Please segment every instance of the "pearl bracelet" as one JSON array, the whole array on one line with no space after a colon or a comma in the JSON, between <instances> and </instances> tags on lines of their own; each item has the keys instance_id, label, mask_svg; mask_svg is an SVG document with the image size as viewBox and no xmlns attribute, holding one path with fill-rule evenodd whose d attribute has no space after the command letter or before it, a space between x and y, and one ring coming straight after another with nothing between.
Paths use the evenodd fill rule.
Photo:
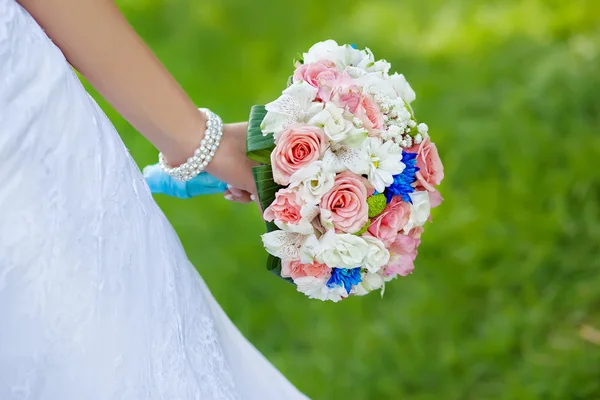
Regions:
<instances>
[{"instance_id":1,"label":"pearl bracelet","mask_svg":"<svg viewBox=\"0 0 600 400\"><path fill-rule=\"evenodd\" d=\"M202 140L199 148L195 150L194 155L188 159L185 163L177 167L171 167L162 153L159 153L159 163L162 170L170 176L181 181L187 181L192 179L202 172L212 160L220 144L223 134L223 124L220 117L206 108L198 109L205 113L208 118L206 125L205 137Z\"/></svg>"}]
</instances>

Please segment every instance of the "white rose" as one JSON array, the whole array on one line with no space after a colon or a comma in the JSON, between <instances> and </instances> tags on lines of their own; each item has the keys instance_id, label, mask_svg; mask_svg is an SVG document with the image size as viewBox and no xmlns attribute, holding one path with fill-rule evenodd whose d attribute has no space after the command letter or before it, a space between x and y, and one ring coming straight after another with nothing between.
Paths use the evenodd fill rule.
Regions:
<instances>
[{"instance_id":1,"label":"white rose","mask_svg":"<svg viewBox=\"0 0 600 400\"><path fill-rule=\"evenodd\" d=\"M316 161L303 168L295 172L290 178L290 188L299 187L298 192L301 200L308 204L317 204L321 199L323 195L333 188L335 179L335 172L329 169L323 161Z\"/></svg>"},{"instance_id":2,"label":"white rose","mask_svg":"<svg viewBox=\"0 0 600 400\"><path fill-rule=\"evenodd\" d=\"M363 265L369 272L373 273L377 272L390 261L390 253L385 247L384 243L380 240L376 238L368 236L365 236L361 238L368 243L368 250L365 257Z\"/></svg>"},{"instance_id":3,"label":"white rose","mask_svg":"<svg viewBox=\"0 0 600 400\"><path fill-rule=\"evenodd\" d=\"M353 286L352 294L358 295L360 296L365 295L370 292L384 287L385 284L384 277L377 273L366 272L362 274L362 281L357 285Z\"/></svg>"},{"instance_id":4,"label":"white rose","mask_svg":"<svg viewBox=\"0 0 600 400\"><path fill-rule=\"evenodd\" d=\"M299 292L303 293L312 299L318 299L324 301L330 301L337 302L347 297L348 295L343 287L339 286L335 286L331 288L326 285L329 278L319 278L308 276L297 278L294 282Z\"/></svg>"},{"instance_id":5,"label":"white rose","mask_svg":"<svg viewBox=\"0 0 600 400\"><path fill-rule=\"evenodd\" d=\"M423 226L428 219L430 215L430 200L429 193L425 191L416 192L409 193L412 200L411 209L409 219L405 227L403 228L405 233L407 233L414 228L417 227Z\"/></svg>"},{"instance_id":6,"label":"white rose","mask_svg":"<svg viewBox=\"0 0 600 400\"><path fill-rule=\"evenodd\" d=\"M330 140L337 142L344 140L349 132L355 127L352 122L344 118L344 110L331 103L326 103L326 104L323 110L310 119L308 123L322 128Z\"/></svg>"},{"instance_id":7,"label":"white rose","mask_svg":"<svg viewBox=\"0 0 600 400\"><path fill-rule=\"evenodd\" d=\"M329 231L320 238L321 252L317 257L317 261L332 268L346 268L350 269L362 266L364 259L369 250L369 246L363 238L349 234L337 234L333 231Z\"/></svg>"}]
</instances>

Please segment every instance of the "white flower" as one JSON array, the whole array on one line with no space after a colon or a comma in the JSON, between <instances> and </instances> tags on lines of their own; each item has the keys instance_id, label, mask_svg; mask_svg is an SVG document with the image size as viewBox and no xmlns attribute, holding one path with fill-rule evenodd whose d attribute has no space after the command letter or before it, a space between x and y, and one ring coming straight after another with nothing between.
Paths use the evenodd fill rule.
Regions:
<instances>
[{"instance_id":1,"label":"white flower","mask_svg":"<svg viewBox=\"0 0 600 400\"><path fill-rule=\"evenodd\" d=\"M423 226L428 219L430 215L430 202L429 193L425 191L416 192L409 193L412 201L410 214L409 219L406 225L403 229L405 233L407 233L414 228L417 227Z\"/></svg>"},{"instance_id":2,"label":"white flower","mask_svg":"<svg viewBox=\"0 0 600 400\"><path fill-rule=\"evenodd\" d=\"M281 230L289 232L299 233L303 235L307 235L314 232L314 228L312 224L312 220L319 214L319 209L316 205L306 204L301 207L300 213L301 217L300 221L296 224L287 223L276 219L274 222Z\"/></svg>"},{"instance_id":3,"label":"white flower","mask_svg":"<svg viewBox=\"0 0 600 400\"><path fill-rule=\"evenodd\" d=\"M370 93L376 93L376 101L379 102L391 103L397 100L399 97L408 103L414 101L416 97L415 93L402 74L394 74L389 76L383 71L374 71L355 78L357 84Z\"/></svg>"},{"instance_id":4,"label":"white flower","mask_svg":"<svg viewBox=\"0 0 600 400\"><path fill-rule=\"evenodd\" d=\"M368 73L364 68L356 67L346 67L345 72L351 77L355 79L365 75Z\"/></svg>"},{"instance_id":5,"label":"white flower","mask_svg":"<svg viewBox=\"0 0 600 400\"><path fill-rule=\"evenodd\" d=\"M330 140L337 142L344 140L349 132L355 128L352 122L344 118L344 110L336 106L336 105L328 101L323 110L310 119L308 123L322 128Z\"/></svg>"},{"instance_id":6,"label":"white flower","mask_svg":"<svg viewBox=\"0 0 600 400\"><path fill-rule=\"evenodd\" d=\"M310 276L306 276L294 280L298 291L305 294L312 299L318 299L324 301L330 301L337 302L347 297L348 295L344 287L340 286L328 287L327 285L328 277L319 278Z\"/></svg>"},{"instance_id":7,"label":"white flower","mask_svg":"<svg viewBox=\"0 0 600 400\"><path fill-rule=\"evenodd\" d=\"M300 256L299 250L302 245L304 238L304 236L298 233L288 232L281 230L276 230L262 235L263 244L268 253L276 257L283 259L298 260Z\"/></svg>"},{"instance_id":8,"label":"white flower","mask_svg":"<svg viewBox=\"0 0 600 400\"><path fill-rule=\"evenodd\" d=\"M396 91L392 81L383 72L379 71L377 72L371 72L359 77L355 79L356 84L362 87L364 91L372 95L377 103L387 102L387 103L392 101L398 97L398 93Z\"/></svg>"},{"instance_id":9,"label":"white flower","mask_svg":"<svg viewBox=\"0 0 600 400\"><path fill-rule=\"evenodd\" d=\"M408 103L410 103L416 99L416 95L410 85L402 74L396 73L390 76L390 80L396 93L404 100Z\"/></svg>"},{"instance_id":10,"label":"white flower","mask_svg":"<svg viewBox=\"0 0 600 400\"><path fill-rule=\"evenodd\" d=\"M337 173L349 170L358 175L368 174L369 168L369 158L367 153L362 149L358 149L340 145L334 150L328 148L324 154L322 161L326 164L328 169Z\"/></svg>"},{"instance_id":11,"label":"white flower","mask_svg":"<svg viewBox=\"0 0 600 400\"><path fill-rule=\"evenodd\" d=\"M426 137L428 134L428 127L425 123L421 123L417 125L418 132L423 136Z\"/></svg>"},{"instance_id":12,"label":"white flower","mask_svg":"<svg viewBox=\"0 0 600 400\"><path fill-rule=\"evenodd\" d=\"M391 125L388 129L388 134L389 132L390 137L396 140L401 140L401 136L403 135L403 131L399 126L395 125Z\"/></svg>"},{"instance_id":13,"label":"white flower","mask_svg":"<svg viewBox=\"0 0 600 400\"><path fill-rule=\"evenodd\" d=\"M360 149L364 140L368 137L368 131L361 126L357 127L353 123L353 128L348 132L346 138L339 143L344 146L357 149Z\"/></svg>"},{"instance_id":14,"label":"white flower","mask_svg":"<svg viewBox=\"0 0 600 400\"><path fill-rule=\"evenodd\" d=\"M319 241L314 233L309 235L304 238L301 246L299 250L299 258L301 263L306 264L313 264L315 260L316 255L319 254L321 246Z\"/></svg>"},{"instance_id":15,"label":"white flower","mask_svg":"<svg viewBox=\"0 0 600 400\"><path fill-rule=\"evenodd\" d=\"M390 258L390 254L382 241L376 238L368 236L365 236L361 238L366 241L369 247L367 253L365 257L363 266L371 273L376 273L384 266L389 262Z\"/></svg>"},{"instance_id":16,"label":"white flower","mask_svg":"<svg viewBox=\"0 0 600 400\"><path fill-rule=\"evenodd\" d=\"M329 231L320 238L321 252L317 256L317 261L332 268L346 268L350 269L354 268L361 267L369 250L369 246L365 240L358 236L350 234L337 234L333 230Z\"/></svg>"},{"instance_id":17,"label":"white flower","mask_svg":"<svg viewBox=\"0 0 600 400\"><path fill-rule=\"evenodd\" d=\"M358 67L363 69L367 72L383 72L386 76L391 68L391 64L385 60L373 61L374 57L370 49L366 47L365 52L369 55L366 57L358 64Z\"/></svg>"},{"instance_id":18,"label":"white flower","mask_svg":"<svg viewBox=\"0 0 600 400\"><path fill-rule=\"evenodd\" d=\"M293 84L283 91L281 96L276 100L270 103L265 106L267 113L261 125L261 129L265 135L273 132L276 136L285 130L290 125L296 123L305 123L323 108L322 104L318 102L313 102L317 93L317 89L304 81L298 81Z\"/></svg>"},{"instance_id":19,"label":"white flower","mask_svg":"<svg viewBox=\"0 0 600 400\"><path fill-rule=\"evenodd\" d=\"M402 162L402 151L400 147L392 141L383 142L379 137L368 137L363 144L363 151L367 156L369 160L368 169L368 177L369 181L378 192L383 192L385 188L393 183L393 176L399 174L404 170L405 166Z\"/></svg>"},{"instance_id":20,"label":"white flower","mask_svg":"<svg viewBox=\"0 0 600 400\"><path fill-rule=\"evenodd\" d=\"M377 61L372 64L365 67L365 70L369 72L382 72L387 75L391 67L391 64L385 60L382 59Z\"/></svg>"},{"instance_id":21,"label":"white flower","mask_svg":"<svg viewBox=\"0 0 600 400\"><path fill-rule=\"evenodd\" d=\"M326 193L333 188L335 180L335 172L329 169L323 161L316 161L303 168L295 172L290 179L290 189L299 186L298 193L302 201L309 204L317 204L325 193Z\"/></svg>"},{"instance_id":22,"label":"white flower","mask_svg":"<svg viewBox=\"0 0 600 400\"><path fill-rule=\"evenodd\" d=\"M332 214L330 210L325 209L321 209L320 212L320 221L323 228L327 231L334 230L334 224L332 218Z\"/></svg>"},{"instance_id":23,"label":"white flower","mask_svg":"<svg viewBox=\"0 0 600 400\"><path fill-rule=\"evenodd\" d=\"M411 120L412 116L411 112L406 108L406 105L403 100L398 98L390 103L391 105L389 116L394 119L390 120L390 122L397 126L403 131L405 130Z\"/></svg>"},{"instance_id":24,"label":"white flower","mask_svg":"<svg viewBox=\"0 0 600 400\"><path fill-rule=\"evenodd\" d=\"M367 60L373 62L372 54L365 51L355 49L348 45L339 46L334 40L326 40L328 41L319 42L312 46L307 53L303 54L304 63L307 64L322 60L329 60L335 63L338 68L343 69L348 66L357 66Z\"/></svg>"},{"instance_id":25,"label":"white flower","mask_svg":"<svg viewBox=\"0 0 600 400\"><path fill-rule=\"evenodd\" d=\"M360 296L365 295L370 292L384 287L385 281L382 275L378 273L364 272L361 277L362 279L359 284L354 286L351 293Z\"/></svg>"}]
</instances>

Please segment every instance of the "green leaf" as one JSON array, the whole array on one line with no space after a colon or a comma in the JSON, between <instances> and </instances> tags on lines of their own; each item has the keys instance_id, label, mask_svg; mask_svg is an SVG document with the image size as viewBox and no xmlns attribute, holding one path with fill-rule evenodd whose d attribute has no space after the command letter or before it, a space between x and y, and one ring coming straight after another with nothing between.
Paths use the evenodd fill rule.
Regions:
<instances>
[{"instance_id":1,"label":"green leaf","mask_svg":"<svg viewBox=\"0 0 600 400\"><path fill-rule=\"evenodd\" d=\"M413 110L409 103L402 99L406 109L410 112L413 119L415 119L415 123L416 122L415 115Z\"/></svg>"},{"instance_id":2,"label":"green leaf","mask_svg":"<svg viewBox=\"0 0 600 400\"><path fill-rule=\"evenodd\" d=\"M267 269L281 279L282 279L290 283L294 284L293 280L290 278L285 278L281 277L281 271L282 267L280 259L274 256L269 254L267 261Z\"/></svg>"},{"instance_id":3,"label":"green leaf","mask_svg":"<svg viewBox=\"0 0 600 400\"><path fill-rule=\"evenodd\" d=\"M297 68L297 64L304 64L303 54L301 53L297 53L296 57L293 60L293 68Z\"/></svg>"},{"instance_id":4,"label":"green leaf","mask_svg":"<svg viewBox=\"0 0 600 400\"><path fill-rule=\"evenodd\" d=\"M260 125L266 114L265 106L253 106L250 114L247 138L247 156L263 165L254 166L252 170L257 189L258 201L262 210L271 205L275 199L275 193L283 187L275 182L273 178L272 169L270 165L270 154L274 147L272 134L266 137L262 135L262 131ZM281 260L269 254L267 261L267 269L280 278L293 284L292 278L285 278L281 277ZM267 233L279 229L273 222L266 222Z\"/></svg>"},{"instance_id":5,"label":"green leaf","mask_svg":"<svg viewBox=\"0 0 600 400\"><path fill-rule=\"evenodd\" d=\"M267 165L254 166L252 170L257 189L258 201L262 210L265 210L275 200L275 193L283 187L274 182L272 174L271 166ZM274 223L270 222L266 222L267 228L267 233L278 229Z\"/></svg>"},{"instance_id":6,"label":"green leaf","mask_svg":"<svg viewBox=\"0 0 600 400\"><path fill-rule=\"evenodd\" d=\"M260 126L267 112L264 106L255 105L251 108L246 139L246 153L247 157L262 164L270 164L270 155L274 148L275 147L273 135L271 134L264 136Z\"/></svg>"},{"instance_id":7,"label":"green leaf","mask_svg":"<svg viewBox=\"0 0 600 400\"><path fill-rule=\"evenodd\" d=\"M274 182L270 165L260 165L253 167L253 175L257 188L258 200L262 210L266 209L275 200L275 193L283 187ZM269 255L267 262L267 269L280 278L292 283L294 282L289 278L282 278L281 275L281 261L279 258ZM266 222L267 232L270 232L279 229L273 222Z\"/></svg>"}]
</instances>

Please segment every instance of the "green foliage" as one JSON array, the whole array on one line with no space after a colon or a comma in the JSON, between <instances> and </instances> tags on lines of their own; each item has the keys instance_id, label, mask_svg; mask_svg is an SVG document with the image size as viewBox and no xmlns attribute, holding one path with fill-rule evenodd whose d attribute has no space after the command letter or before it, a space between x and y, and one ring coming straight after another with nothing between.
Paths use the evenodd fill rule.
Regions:
<instances>
[{"instance_id":1,"label":"green foliage","mask_svg":"<svg viewBox=\"0 0 600 400\"><path fill-rule=\"evenodd\" d=\"M260 165L254 167L252 171L257 188L258 197L258 201L262 210L266 209L275 199L275 195L278 190L282 188L281 186L274 182L271 167L268 165ZM267 221L267 231L269 232L278 229L273 223Z\"/></svg>"},{"instance_id":2,"label":"green foliage","mask_svg":"<svg viewBox=\"0 0 600 400\"><path fill-rule=\"evenodd\" d=\"M190 258L236 325L288 378L312 399L509 400L594 400L600 398L600 346L578 332L583 324L600 330L600 170L597 166L600 149L599 3L589 0L567 2L555 0L499 1L434 0L308 1L299 7L293 3L243 0L206 1L160 0L118 0L128 18L195 101L218 112L226 121L246 120L251 104L266 104L280 94L291 71L290 60L318 40L333 38L339 42L371 47L376 57L388 59L395 70L404 74L418 95L413 105L420 121L428 124L445 166L445 179L440 190L446 201L433 211L433 224L427 224L413 274L389 283L382 299L376 294L333 304L310 301L264 269L265 254L259 237L265 229L256 207L232 204L217 196L181 201L160 196L156 198L180 236ZM157 152L102 102L140 166L155 162Z\"/></svg>"},{"instance_id":3,"label":"green foliage","mask_svg":"<svg viewBox=\"0 0 600 400\"><path fill-rule=\"evenodd\" d=\"M381 193L376 195L367 198L368 212L368 217L373 218L377 216L382 213L385 208L387 204L386 198L384 194Z\"/></svg>"},{"instance_id":4,"label":"green foliage","mask_svg":"<svg viewBox=\"0 0 600 400\"><path fill-rule=\"evenodd\" d=\"M267 112L264 106L253 106L250 113L247 132L247 141L246 146L248 159L249 158L262 164L270 164L270 155L275 146L273 136L272 134L267 135L263 135L261 128L261 124Z\"/></svg>"},{"instance_id":5,"label":"green foliage","mask_svg":"<svg viewBox=\"0 0 600 400\"><path fill-rule=\"evenodd\" d=\"M353 234L359 236L365 233L368 229L371 223L372 222L368 220L365 224L360 230Z\"/></svg>"}]
</instances>

